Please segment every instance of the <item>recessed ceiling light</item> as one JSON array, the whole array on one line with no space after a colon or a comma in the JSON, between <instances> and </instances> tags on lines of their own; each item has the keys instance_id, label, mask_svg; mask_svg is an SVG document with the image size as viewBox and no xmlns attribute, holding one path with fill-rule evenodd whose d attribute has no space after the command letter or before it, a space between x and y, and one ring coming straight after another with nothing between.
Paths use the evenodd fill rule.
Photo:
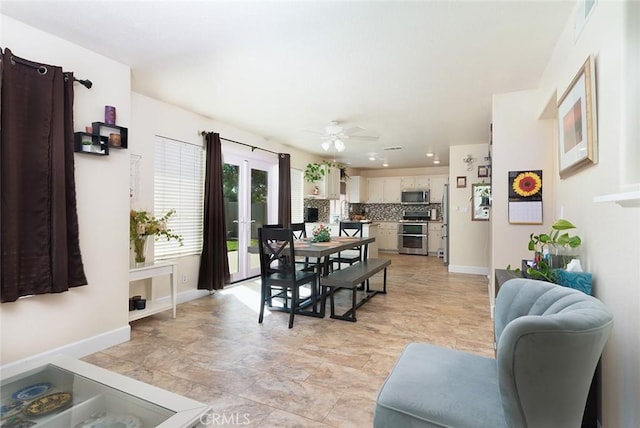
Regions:
<instances>
[{"instance_id":1,"label":"recessed ceiling light","mask_svg":"<svg viewBox=\"0 0 640 428\"><path fill-rule=\"evenodd\" d=\"M436 159L432 162L435 164L440 164L440 160Z\"/></svg>"},{"instance_id":2,"label":"recessed ceiling light","mask_svg":"<svg viewBox=\"0 0 640 428\"><path fill-rule=\"evenodd\" d=\"M381 165L384 167L388 167L389 166L387 162L386 162Z\"/></svg>"},{"instance_id":3,"label":"recessed ceiling light","mask_svg":"<svg viewBox=\"0 0 640 428\"><path fill-rule=\"evenodd\" d=\"M376 160L375 156L369 156L369 160L371 161L375 161Z\"/></svg>"},{"instance_id":4,"label":"recessed ceiling light","mask_svg":"<svg viewBox=\"0 0 640 428\"><path fill-rule=\"evenodd\" d=\"M426 153L426 156L429 157L433 157L434 155L434 153L433 152L430 152Z\"/></svg>"}]
</instances>

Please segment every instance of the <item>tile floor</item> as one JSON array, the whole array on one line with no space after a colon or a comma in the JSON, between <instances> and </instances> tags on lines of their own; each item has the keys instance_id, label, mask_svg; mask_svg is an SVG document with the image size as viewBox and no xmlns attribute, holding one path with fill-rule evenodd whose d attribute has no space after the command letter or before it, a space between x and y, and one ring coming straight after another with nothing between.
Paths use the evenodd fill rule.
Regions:
<instances>
[{"instance_id":1,"label":"tile floor","mask_svg":"<svg viewBox=\"0 0 640 428\"><path fill-rule=\"evenodd\" d=\"M490 318L486 277L478 275L449 274L441 259L431 257L383 254L393 260L388 272L388 294L375 296L358 310L356 323L296 315L293 329L287 329L288 315L280 312L267 313L262 325L258 324L259 280L248 281L200 299L179 305L177 319L171 319L169 311L132 323L132 337L130 341L84 358L88 362L211 405L219 426L278 427L371 427L376 394L404 346L410 342L426 342L492 357L492 322ZM372 286L381 286L382 275L372 278Z\"/></svg>"}]
</instances>

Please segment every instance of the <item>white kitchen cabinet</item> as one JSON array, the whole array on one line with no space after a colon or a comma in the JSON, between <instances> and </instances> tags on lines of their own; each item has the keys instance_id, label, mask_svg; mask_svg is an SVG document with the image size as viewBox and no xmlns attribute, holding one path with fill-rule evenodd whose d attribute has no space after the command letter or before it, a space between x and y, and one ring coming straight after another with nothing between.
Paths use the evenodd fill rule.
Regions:
<instances>
[{"instance_id":1,"label":"white kitchen cabinet","mask_svg":"<svg viewBox=\"0 0 640 428\"><path fill-rule=\"evenodd\" d=\"M416 184L415 177L411 176L404 176L400 178L401 186L401 190L411 190L416 188Z\"/></svg>"},{"instance_id":2,"label":"white kitchen cabinet","mask_svg":"<svg viewBox=\"0 0 640 428\"><path fill-rule=\"evenodd\" d=\"M429 222L428 227L428 251L429 255L436 255L438 250L442 245L442 222Z\"/></svg>"},{"instance_id":3,"label":"white kitchen cabinet","mask_svg":"<svg viewBox=\"0 0 640 428\"><path fill-rule=\"evenodd\" d=\"M400 177L385 177L383 180L383 203L401 203L401 181Z\"/></svg>"},{"instance_id":4,"label":"white kitchen cabinet","mask_svg":"<svg viewBox=\"0 0 640 428\"><path fill-rule=\"evenodd\" d=\"M429 176L404 176L400 178L400 186L401 190L420 190L429 188Z\"/></svg>"},{"instance_id":5,"label":"white kitchen cabinet","mask_svg":"<svg viewBox=\"0 0 640 428\"><path fill-rule=\"evenodd\" d=\"M347 196L350 203L363 203L367 202L367 182L366 178L359 176L353 176L347 181L348 189Z\"/></svg>"},{"instance_id":6,"label":"white kitchen cabinet","mask_svg":"<svg viewBox=\"0 0 640 428\"><path fill-rule=\"evenodd\" d=\"M430 185L430 176L416 176L415 179L415 188L418 189L429 189Z\"/></svg>"},{"instance_id":7,"label":"white kitchen cabinet","mask_svg":"<svg viewBox=\"0 0 640 428\"><path fill-rule=\"evenodd\" d=\"M377 241L379 241L378 245L378 249L382 251L397 251L398 249L397 242L398 224L394 222L380 222L378 229L378 236Z\"/></svg>"},{"instance_id":8,"label":"white kitchen cabinet","mask_svg":"<svg viewBox=\"0 0 640 428\"><path fill-rule=\"evenodd\" d=\"M371 177L367 179L367 188L368 192L367 203L384 203L383 192L383 188L384 178L380 177Z\"/></svg>"},{"instance_id":9,"label":"white kitchen cabinet","mask_svg":"<svg viewBox=\"0 0 640 428\"><path fill-rule=\"evenodd\" d=\"M400 177L371 177L367 179L368 194L367 203L401 203L401 181Z\"/></svg>"},{"instance_id":10,"label":"white kitchen cabinet","mask_svg":"<svg viewBox=\"0 0 640 428\"><path fill-rule=\"evenodd\" d=\"M325 171L324 182L325 191L326 199L340 199L340 168L333 168L326 167Z\"/></svg>"},{"instance_id":11,"label":"white kitchen cabinet","mask_svg":"<svg viewBox=\"0 0 640 428\"><path fill-rule=\"evenodd\" d=\"M430 203L441 203L444 193L444 187L448 182L448 175L433 175L429 177Z\"/></svg>"}]
</instances>

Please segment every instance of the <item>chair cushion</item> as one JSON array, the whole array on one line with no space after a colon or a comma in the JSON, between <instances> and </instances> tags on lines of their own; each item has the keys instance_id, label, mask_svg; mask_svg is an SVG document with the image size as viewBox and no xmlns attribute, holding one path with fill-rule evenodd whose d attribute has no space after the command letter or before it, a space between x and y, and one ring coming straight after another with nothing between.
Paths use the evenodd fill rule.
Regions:
<instances>
[{"instance_id":1,"label":"chair cushion","mask_svg":"<svg viewBox=\"0 0 640 428\"><path fill-rule=\"evenodd\" d=\"M505 427L502 405L498 384L496 364L495 360L463 352L422 343L412 343L407 345L379 393L374 415L374 427L490 427L494 428Z\"/></svg>"}]
</instances>

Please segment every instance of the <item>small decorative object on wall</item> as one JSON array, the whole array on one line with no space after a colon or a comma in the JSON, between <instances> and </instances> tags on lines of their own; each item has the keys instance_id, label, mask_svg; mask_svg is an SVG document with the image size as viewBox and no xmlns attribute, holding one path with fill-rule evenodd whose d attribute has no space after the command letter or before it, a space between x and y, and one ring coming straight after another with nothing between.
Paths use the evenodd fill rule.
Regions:
<instances>
[{"instance_id":1,"label":"small decorative object on wall","mask_svg":"<svg viewBox=\"0 0 640 428\"><path fill-rule=\"evenodd\" d=\"M116 123L116 109L114 106L110 106L106 105L105 108L105 121L104 123L108 125L115 125Z\"/></svg>"},{"instance_id":2,"label":"small decorative object on wall","mask_svg":"<svg viewBox=\"0 0 640 428\"><path fill-rule=\"evenodd\" d=\"M481 165L483 166L478 166L478 177L488 177L489 175L489 166L487 165Z\"/></svg>"},{"instance_id":3,"label":"small decorative object on wall","mask_svg":"<svg viewBox=\"0 0 640 428\"><path fill-rule=\"evenodd\" d=\"M457 176L456 181L456 187L459 188L466 188L467 186L467 180L466 176Z\"/></svg>"},{"instance_id":4,"label":"small decorative object on wall","mask_svg":"<svg viewBox=\"0 0 640 428\"><path fill-rule=\"evenodd\" d=\"M509 171L508 175L509 183L509 200L508 204L509 216L509 223L514 224L542 224L542 170L536 170L534 171Z\"/></svg>"},{"instance_id":5,"label":"small decorative object on wall","mask_svg":"<svg viewBox=\"0 0 640 428\"><path fill-rule=\"evenodd\" d=\"M476 160L471 154L468 154L464 159L463 157L463 162L465 163L467 167L467 171L472 171L473 169L473 165Z\"/></svg>"},{"instance_id":6,"label":"small decorative object on wall","mask_svg":"<svg viewBox=\"0 0 640 428\"><path fill-rule=\"evenodd\" d=\"M597 163L597 129L596 98L594 58L590 56L582 66L558 102L559 150L559 170L561 179L585 165Z\"/></svg>"}]
</instances>

